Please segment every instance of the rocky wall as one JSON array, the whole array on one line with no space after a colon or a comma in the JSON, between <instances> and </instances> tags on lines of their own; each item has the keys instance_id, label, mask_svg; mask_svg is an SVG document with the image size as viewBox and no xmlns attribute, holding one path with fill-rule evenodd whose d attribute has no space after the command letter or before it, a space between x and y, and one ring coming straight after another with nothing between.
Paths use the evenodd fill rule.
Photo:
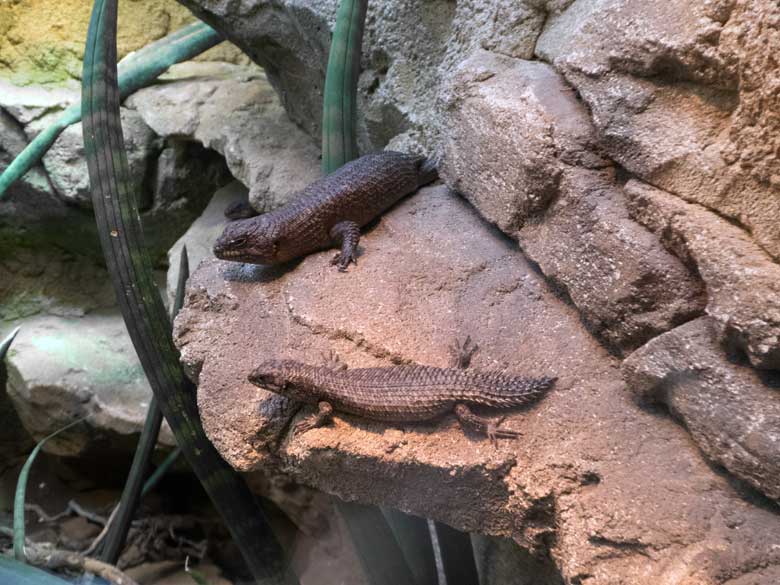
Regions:
<instances>
[{"instance_id":1,"label":"rocky wall","mask_svg":"<svg viewBox=\"0 0 780 585\"><path fill-rule=\"evenodd\" d=\"M444 186L426 190L394 209L365 239L360 264L346 276L332 272L323 253L291 266L267 270L221 262L207 263L194 275L185 312L177 323L177 340L192 376L199 381L199 400L206 431L226 458L240 470L280 467L304 482L340 495L426 515L466 530L510 537L558 571L547 581L571 583L775 583L780 565L775 553L757 544L780 528L776 506L780 453L777 433L780 379L777 275L780 252L777 68L772 56L780 47L780 7L771 0L735 0L648 2L642 0L378 1L369 3L359 90L359 144L364 153L386 147L423 152L438 160ZM332 426L292 437L287 433L295 407L246 383L246 376L262 355L316 362L322 351L338 350L351 366L414 362L441 365L448 337L474 335L484 347L475 367L560 376L559 386L539 405L506 420L525 433L521 440L493 451L474 437L464 437L451 419L430 426L389 425L343 416ZM336 3L284 0L243 2L181 0L264 67L290 117L315 140L319 135L323 80ZM475 207L482 222L461 207L459 194Z\"/></svg>"}]
</instances>

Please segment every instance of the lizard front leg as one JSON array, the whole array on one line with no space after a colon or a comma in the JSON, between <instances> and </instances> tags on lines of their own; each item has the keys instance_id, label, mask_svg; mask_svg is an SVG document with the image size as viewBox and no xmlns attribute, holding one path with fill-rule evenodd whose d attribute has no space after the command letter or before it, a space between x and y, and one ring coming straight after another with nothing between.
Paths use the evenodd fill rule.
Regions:
<instances>
[{"instance_id":1,"label":"lizard front leg","mask_svg":"<svg viewBox=\"0 0 780 585\"><path fill-rule=\"evenodd\" d=\"M330 403L321 400L318 404L318 410L317 412L302 419L293 429L293 436L327 424L332 421L333 409ZM336 371L342 371L347 369L347 364L341 362L337 354L332 349L328 354L322 353L322 357L325 362L324 367Z\"/></svg>"},{"instance_id":2,"label":"lizard front leg","mask_svg":"<svg viewBox=\"0 0 780 585\"><path fill-rule=\"evenodd\" d=\"M320 401L318 404L318 412L306 417L296 424L293 430L293 437L299 433L303 433L314 428L326 425L332 421L333 408L332 408L331 404L325 401Z\"/></svg>"},{"instance_id":3,"label":"lizard front leg","mask_svg":"<svg viewBox=\"0 0 780 585\"><path fill-rule=\"evenodd\" d=\"M347 220L335 224L330 230L329 235L333 240L341 245L341 252L335 255L330 264L337 264L339 272L344 272L350 263L357 264L356 252L358 243L360 238L360 228L355 222Z\"/></svg>"}]
</instances>

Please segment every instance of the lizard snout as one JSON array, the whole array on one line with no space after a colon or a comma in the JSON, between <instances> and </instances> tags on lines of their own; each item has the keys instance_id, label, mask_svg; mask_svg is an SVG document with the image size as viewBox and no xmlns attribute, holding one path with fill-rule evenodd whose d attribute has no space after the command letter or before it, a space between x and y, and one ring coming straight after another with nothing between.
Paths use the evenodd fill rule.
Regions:
<instances>
[{"instance_id":1,"label":"lizard snout","mask_svg":"<svg viewBox=\"0 0 780 585\"><path fill-rule=\"evenodd\" d=\"M264 363L249 374L248 379L254 385L273 392L279 392L284 390L287 385L287 381L285 377L274 371Z\"/></svg>"}]
</instances>

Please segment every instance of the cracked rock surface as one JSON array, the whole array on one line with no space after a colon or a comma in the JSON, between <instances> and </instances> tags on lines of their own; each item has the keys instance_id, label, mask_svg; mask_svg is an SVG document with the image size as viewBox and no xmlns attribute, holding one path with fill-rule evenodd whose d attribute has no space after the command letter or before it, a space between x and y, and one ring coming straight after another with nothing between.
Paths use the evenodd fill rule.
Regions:
<instances>
[{"instance_id":1,"label":"cracked rock surface","mask_svg":"<svg viewBox=\"0 0 780 585\"><path fill-rule=\"evenodd\" d=\"M776 0L671 0L663 2L640 0L578 0L565 12L551 16L536 45L536 56L552 64L574 87L590 110L604 152L635 176L684 199L701 204L744 226L768 253L780 259L780 157L778 149L780 142L780 74L771 57L780 47L780 15Z\"/></svg>"},{"instance_id":2,"label":"cracked rock surface","mask_svg":"<svg viewBox=\"0 0 780 585\"><path fill-rule=\"evenodd\" d=\"M640 400L665 403L672 414L683 422L703 451L712 459L775 500L780 500L780 376L773 373L763 375L740 361L738 356L730 355L719 346L714 319L703 316L655 339L629 357L623 364L627 384Z\"/></svg>"},{"instance_id":3,"label":"cracked rock surface","mask_svg":"<svg viewBox=\"0 0 780 585\"><path fill-rule=\"evenodd\" d=\"M726 342L744 351L752 364L761 369L780 369L780 267L742 230L698 205L686 203L669 194L633 179L626 186L631 216L657 234L664 245L689 264L695 266L705 285L707 296L706 312L713 318Z\"/></svg>"},{"instance_id":4,"label":"cracked rock surface","mask_svg":"<svg viewBox=\"0 0 780 585\"><path fill-rule=\"evenodd\" d=\"M610 162L598 155L596 135L586 111L560 75L548 64L508 58L481 50L462 63L451 81L448 102L448 125L444 142L442 176L479 209L482 215L518 241L529 258L538 263L545 276L557 284L578 308L590 330L619 352L629 352L659 334L702 312L704 301L699 280L644 227L629 217L625 196Z\"/></svg>"},{"instance_id":5,"label":"cracked rock surface","mask_svg":"<svg viewBox=\"0 0 780 585\"><path fill-rule=\"evenodd\" d=\"M780 579L780 550L777 546L778 516L773 506L747 487L707 464L685 430L663 414L637 406L614 358L582 327L578 312L559 298L513 243L481 219L464 201L441 185L422 190L393 208L361 241L359 264L344 275L330 266L331 251L314 254L293 265L271 268L208 260L192 275L186 306L176 321L176 339L186 366L199 383L199 404L206 432L229 463L244 472L276 467L298 480L346 498L389 506L445 522L459 529L509 537L555 569L548 582L640 585L742 583L769 585ZM449 342L468 333L482 346L471 367L506 370L529 375L558 375L557 385L546 397L528 409L511 412L503 424L524 434L520 439L491 446L487 440L464 433L452 416L425 424L389 424L336 415L333 425L290 437L289 423L309 412L246 382L246 375L263 359L291 358L317 364L323 351L335 350L350 367L412 362L444 366Z\"/></svg>"}]
</instances>

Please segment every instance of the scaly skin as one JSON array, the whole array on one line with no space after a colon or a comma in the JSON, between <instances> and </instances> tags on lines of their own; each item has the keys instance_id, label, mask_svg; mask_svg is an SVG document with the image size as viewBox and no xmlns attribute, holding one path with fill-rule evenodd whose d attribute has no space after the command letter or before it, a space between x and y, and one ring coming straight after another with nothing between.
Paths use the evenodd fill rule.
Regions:
<instances>
[{"instance_id":1,"label":"scaly skin","mask_svg":"<svg viewBox=\"0 0 780 585\"><path fill-rule=\"evenodd\" d=\"M264 362L250 374L249 379L255 385L300 402L319 405L319 413L301 424L298 431L318 426L326 422L333 411L348 413L372 420L399 422L432 420L454 412L464 425L486 433L492 439L497 437L510 438L516 436L515 432L500 429L470 412L469 405L503 408L525 405L535 400L553 385L555 377L530 378L497 372L484 372L459 368L441 368L418 365L355 369L351 370L314 366L290 360ZM468 339L462 348L457 345L455 363L464 367L477 347L469 346Z\"/></svg>"},{"instance_id":2,"label":"scaly skin","mask_svg":"<svg viewBox=\"0 0 780 585\"><path fill-rule=\"evenodd\" d=\"M258 264L279 264L340 243L342 250L333 260L342 272L351 262L356 263L356 250L361 228L377 217L400 199L435 179L437 174L431 163L420 156L387 151L364 156L341 167L333 173L315 182L305 189L289 204L275 211L247 219L239 219L228 224L214 247L215 256L221 259Z\"/></svg>"}]
</instances>

